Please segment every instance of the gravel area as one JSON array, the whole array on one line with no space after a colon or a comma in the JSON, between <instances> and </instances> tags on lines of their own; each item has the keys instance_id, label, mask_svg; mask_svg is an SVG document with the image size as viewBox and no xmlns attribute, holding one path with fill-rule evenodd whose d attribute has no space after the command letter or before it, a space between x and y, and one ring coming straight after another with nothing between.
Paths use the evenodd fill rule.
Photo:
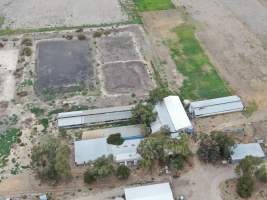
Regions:
<instances>
[{"instance_id":1,"label":"gravel area","mask_svg":"<svg viewBox=\"0 0 267 200\"><path fill-rule=\"evenodd\" d=\"M118 0L49 0L0 0L0 16L5 17L5 22L3 27L9 27L14 29L23 28L38 28L60 26L75 26L97 24L101 24L116 23L128 20L127 19L127 16L123 13Z\"/></svg>"}]
</instances>

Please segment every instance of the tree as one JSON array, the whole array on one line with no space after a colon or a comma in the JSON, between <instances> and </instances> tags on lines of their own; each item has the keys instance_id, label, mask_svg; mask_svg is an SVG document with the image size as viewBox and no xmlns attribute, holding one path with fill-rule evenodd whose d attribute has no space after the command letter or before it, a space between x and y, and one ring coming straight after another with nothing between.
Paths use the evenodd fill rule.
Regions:
<instances>
[{"instance_id":1,"label":"tree","mask_svg":"<svg viewBox=\"0 0 267 200\"><path fill-rule=\"evenodd\" d=\"M170 164L171 168L177 171L182 170L184 168L185 160L181 155L177 155L179 156L176 156L170 160Z\"/></svg>"},{"instance_id":2,"label":"tree","mask_svg":"<svg viewBox=\"0 0 267 200\"><path fill-rule=\"evenodd\" d=\"M57 138L53 137L46 137L48 138L44 138L42 143L38 145L33 147L32 152L32 166L36 171L40 179L50 181L58 181L62 179L66 179L71 177L71 170L70 166L69 161L70 150L68 146L62 142Z\"/></svg>"},{"instance_id":3,"label":"tree","mask_svg":"<svg viewBox=\"0 0 267 200\"><path fill-rule=\"evenodd\" d=\"M96 181L96 179L95 174L90 171L90 169L87 169L84 174L84 181L85 183L90 184Z\"/></svg>"},{"instance_id":4,"label":"tree","mask_svg":"<svg viewBox=\"0 0 267 200\"><path fill-rule=\"evenodd\" d=\"M121 135L120 133L116 133L116 134L109 135L109 137L107 139L107 143L110 144L115 145L119 145L123 144L124 140L121 136Z\"/></svg>"},{"instance_id":5,"label":"tree","mask_svg":"<svg viewBox=\"0 0 267 200\"><path fill-rule=\"evenodd\" d=\"M205 162L209 162L213 163L217 162L220 158L220 149L216 141L212 140L210 136L206 135L202 135L200 143L200 146L197 152L198 155L200 159L201 160Z\"/></svg>"},{"instance_id":6,"label":"tree","mask_svg":"<svg viewBox=\"0 0 267 200\"><path fill-rule=\"evenodd\" d=\"M173 92L172 92L166 87L158 87L154 89L149 92L149 102L153 104L154 105L159 102L163 101L164 98L173 94Z\"/></svg>"},{"instance_id":7,"label":"tree","mask_svg":"<svg viewBox=\"0 0 267 200\"><path fill-rule=\"evenodd\" d=\"M150 103L146 104L139 103L133 108L132 113L132 121L136 123L143 124L147 126L150 126L151 123L156 120L157 114L157 113L153 111L154 109L153 105L149 104Z\"/></svg>"},{"instance_id":8,"label":"tree","mask_svg":"<svg viewBox=\"0 0 267 200\"><path fill-rule=\"evenodd\" d=\"M96 179L103 178L108 176L112 174L114 170L112 163L112 158L108 157L109 158L101 157L96 160L95 160L93 164L92 173L95 175Z\"/></svg>"},{"instance_id":9,"label":"tree","mask_svg":"<svg viewBox=\"0 0 267 200\"><path fill-rule=\"evenodd\" d=\"M251 196L253 191L254 191L255 185L255 181L252 176L243 176L239 178L237 184L237 193L241 196L239 197L246 198L247 198Z\"/></svg>"},{"instance_id":10,"label":"tree","mask_svg":"<svg viewBox=\"0 0 267 200\"><path fill-rule=\"evenodd\" d=\"M264 183L267 183L267 170L265 165L263 165L258 169L257 170L255 173L256 178L260 181Z\"/></svg>"},{"instance_id":11,"label":"tree","mask_svg":"<svg viewBox=\"0 0 267 200\"><path fill-rule=\"evenodd\" d=\"M128 167L124 165L120 165L117 169L116 172L116 176L119 178L117 179L125 180L123 179L128 179L128 178L130 175L131 171Z\"/></svg>"},{"instance_id":12,"label":"tree","mask_svg":"<svg viewBox=\"0 0 267 200\"><path fill-rule=\"evenodd\" d=\"M223 159L227 159L231 156L233 152L232 153L232 148L235 144L235 143L234 139L230 136L225 134L222 132L212 132L211 135L212 139L214 139L217 143L219 147L220 151L220 154Z\"/></svg>"},{"instance_id":13,"label":"tree","mask_svg":"<svg viewBox=\"0 0 267 200\"><path fill-rule=\"evenodd\" d=\"M263 161L259 158L251 156L246 156L245 158L241 160L236 168L236 173L240 176L249 176L253 177L254 176L256 171L258 167L262 162Z\"/></svg>"}]
</instances>

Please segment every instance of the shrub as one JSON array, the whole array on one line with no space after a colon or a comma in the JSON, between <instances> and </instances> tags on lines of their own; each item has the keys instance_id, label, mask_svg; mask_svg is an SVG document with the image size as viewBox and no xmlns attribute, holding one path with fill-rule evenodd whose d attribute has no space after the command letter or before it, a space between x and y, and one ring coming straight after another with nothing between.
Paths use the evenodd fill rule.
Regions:
<instances>
[{"instance_id":1,"label":"shrub","mask_svg":"<svg viewBox=\"0 0 267 200\"><path fill-rule=\"evenodd\" d=\"M258 180L264 183L267 183L267 170L265 165L263 165L256 171L255 175Z\"/></svg>"},{"instance_id":2,"label":"shrub","mask_svg":"<svg viewBox=\"0 0 267 200\"><path fill-rule=\"evenodd\" d=\"M23 48L23 49L21 53L22 56L26 56L29 57L32 55L32 51L31 48L27 47Z\"/></svg>"},{"instance_id":3,"label":"shrub","mask_svg":"<svg viewBox=\"0 0 267 200\"><path fill-rule=\"evenodd\" d=\"M93 33L93 37L96 38L98 38L102 36L102 32L98 31L97 31Z\"/></svg>"},{"instance_id":4,"label":"shrub","mask_svg":"<svg viewBox=\"0 0 267 200\"><path fill-rule=\"evenodd\" d=\"M238 179L237 188L237 193L241 196L239 197L246 198L247 198L251 196L253 191L254 191L255 183L254 179L250 176L243 176Z\"/></svg>"},{"instance_id":5,"label":"shrub","mask_svg":"<svg viewBox=\"0 0 267 200\"><path fill-rule=\"evenodd\" d=\"M125 180L123 179L128 179L128 176L129 178L131 172L129 168L128 167L124 165L120 165L117 169L116 171L116 175L118 179Z\"/></svg>"},{"instance_id":6,"label":"shrub","mask_svg":"<svg viewBox=\"0 0 267 200\"><path fill-rule=\"evenodd\" d=\"M29 38L24 38L21 43L21 45L30 46L34 45L33 44L31 39Z\"/></svg>"},{"instance_id":7,"label":"shrub","mask_svg":"<svg viewBox=\"0 0 267 200\"><path fill-rule=\"evenodd\" d=\"M84 182L88 184L90 184L96 181L96 178L94 173L92 173L89 169L85 171L87 172L84 173Z\"/></svg>"},{"instance_id":8,"label":"shrub","mask_svg":"<svg viewBox=\"0 0 267 200\"><path fill-rule=\"evenodd\" d=\"M150 91L149 94L149 100L152 104L156 104L156 103L160 102L166 97L173 94L173 92L172 92L166 87L157 87L159 88L155 88L155 89Z\"/></svg>"},{"instance_id":9,"label":"shrub","mask_svg":"<svg viewBox=\"0 0 267 200\"><path fill-rule=\"evenodd\" d=\"M107 139L107 143L110 144L115 145L119 145L123 144L124 140L121 136L121 134L119 133L114 134L110 135Z\"/></svg>"},{"instance_id":10,"label":"shrub","mask_svg":"<svg viewBox=\"0 0 267 200\"><path fill-rule=\"evenodd\" d=\"M80 34L76 37L80 40L86 40L86 36L84 34Z\"/></svg>"}]
</instances>

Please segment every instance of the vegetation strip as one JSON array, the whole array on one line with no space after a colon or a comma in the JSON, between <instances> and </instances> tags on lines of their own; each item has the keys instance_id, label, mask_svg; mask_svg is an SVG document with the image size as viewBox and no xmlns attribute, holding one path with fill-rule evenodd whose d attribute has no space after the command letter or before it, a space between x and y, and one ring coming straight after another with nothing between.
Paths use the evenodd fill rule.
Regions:
<instances>
[{"instance_id":1,"label":"vegetation strip","mask_svg":"<svg viewBox=\"0 0 267 200\"><path fill-rule=\"evenodd\" d=\"M186 24L182 24L173 30L177 34L177 39L172 39L167 41L167 45L170 47L172 57L176 64L177 70L183 74L186 78L183 83L180 94L182 98L187 99L195 100L200 99L205 99L221 97L230 95L230 91L225 83L219 76L216 71L214 67L210 62L208 57L205 53L199 42L195 36L195 28L191 25Z\"/></svg>"},{"instance_id":2,"label":"vegetation strip","mask_svg":"<svg viewBox=\"0 0 267 200\"><path fill-rule=\"evenodd\" d=\"M172 0L134 0L139 11L147 11L162 10L166 10L175 8L171 1Z\"/></svg>"}]
</instances>

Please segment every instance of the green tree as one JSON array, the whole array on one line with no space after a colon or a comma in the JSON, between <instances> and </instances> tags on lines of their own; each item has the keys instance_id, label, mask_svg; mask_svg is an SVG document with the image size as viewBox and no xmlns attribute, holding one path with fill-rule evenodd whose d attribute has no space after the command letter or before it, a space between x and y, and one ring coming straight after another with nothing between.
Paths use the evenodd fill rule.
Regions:
<instances>
[{"instance_id":1,"label":"green tree","mask_svg":"<svg viewBox=\"0 0 267 200\"><path fill-rule=\"evenodd\" d=\"M234 139L230 136L225 134L222 132L212 132L211 135L212 139L216 141L218 145L220 150L220 154L223 159L229 159L232 154L232 148L235 144L235 143Z\"/></svg>"},{"instance_id":2,"label":"green tree","mask_svg":"<svg viewBox=\"0 0 267 200\"><path fill-rule=\"evenodd\" d=\"M130 175L131 171L128 167L124 165L120 165L117 169L116 171L116 175L118 179L125 180L123 179L128 179L128 178Z\"/></svg>"},{"instance_id":3,"label":"green tree","mask_svg":"<svg viewBox=\"0 0 267 200\"><path fill-rule=\"evenodd\" d=\"M220 149L216 141L213 140L210 136L206 135L202 135L201 138L200 145L198 150L197 153L199 157L199 159L205 162L209 162L213 163L217 162L220 158Z\"/></svg>"},{"instance_id":4,"label":"green tree","mask_svg":"<svg viewBox=\"0 0 267 200\"><path fill-rule=\"evenodd\" d=\"M243 176L239 178L237 184L237 193L241 196L239 197L246 198L247 198L251 196L255 188L255 179L254 181L253 177L249 176Z\"/></svg>"},{"instance_id":5,"label":"green tree","mask_svg":"<svg viewBox=\"0 0 267 200\"><path fill-rule=\"evenodd\" d=\"M68 146L61 142L58 138L52 137L46 137L48 138L44 138L42 143L38 145L33 147L32 152L32 166L36 171L40 179L50 181L58 181L62 179L66 179L71 177L71 173L69 161L70 150Z\"/></svg>"},{"instance_id":6,"label":"green tree","mask_svg":"<svg viewBox=\"0 0 267 200\"><path fill-rule=\"evenodd\" d=\"M149 92L149 102L153 104L154 105L159 102L163 101L164 98L173 94L173 92L172 92L166 87L158 87L154 89Z\"/></svg>"},{"instance_id":7,"label":"green tree","mask_svg":"<svg viewBox=\"0 0 267 200\"><path fill-rule=\"evenodd\" d=\"M176 156L170 160L170 164L171 168L177 171L182 170L184 168L185 160L183 157L184 156L179 155L177 156Z\"/></svg>"},{"instance_id":8,"label":"green tree","mask_svg":"<svg viewBox=\"0 0 267 200\"><path fill-rule=\"evenodd\" d=\"M115 145L119 145L123 144L124 140L121 136L121 135L120 133L116 133L116 134L109 135L109 137L107 139L107 143L110 144Z\"/></svg>"},{"instance_id":9,"label":"green tree","mask_svg":"<svg viewBox=\"0 0 267 200\"><path fill-rule=\"evenodd\" d=\"M108 157L109 158L101 157L94 161L92 171L96 178L96 179L100 179L106 177L110 175L114 172L114 169L112 163L112 158Z\"/></svg>"},{"instance_id":10,"label":"green tree","mask_svg":"<svg viewBox=\"0 0 267 200\"><path fill-rule=\"evenodd\" d=\"M263 165L258 169L257 170L255 174L257 179L262 182L265 183L267 183L267 170L265 165Z\"/></svg>"},{"instance_id":11,"label":"green tree","mask_svg":"<svg viewBox=\"0 0 267 200\"><path fill-rule=\"evenodd\" d=\"M147 126L150 126L151 123L156 120L157 114L157 113L153 111L154 109L153 105L149 104L150 103L146 104L139 103L133 108L132 113L132 121L136 123L143 124Z\"/></svg>"},{"instance_id":12,"label":"green tree","mask_svg":"<svg viewBox=\"0 0 267 200\"><path fill-rule=\"evenodd\" d=\"M263 161L259 158L251 156L246 156L245 158L240 161L236 168L236 173L240 176L249 176L253 177L254 176L256 171L258 167Z\"/></svg>"}]
</instances>

